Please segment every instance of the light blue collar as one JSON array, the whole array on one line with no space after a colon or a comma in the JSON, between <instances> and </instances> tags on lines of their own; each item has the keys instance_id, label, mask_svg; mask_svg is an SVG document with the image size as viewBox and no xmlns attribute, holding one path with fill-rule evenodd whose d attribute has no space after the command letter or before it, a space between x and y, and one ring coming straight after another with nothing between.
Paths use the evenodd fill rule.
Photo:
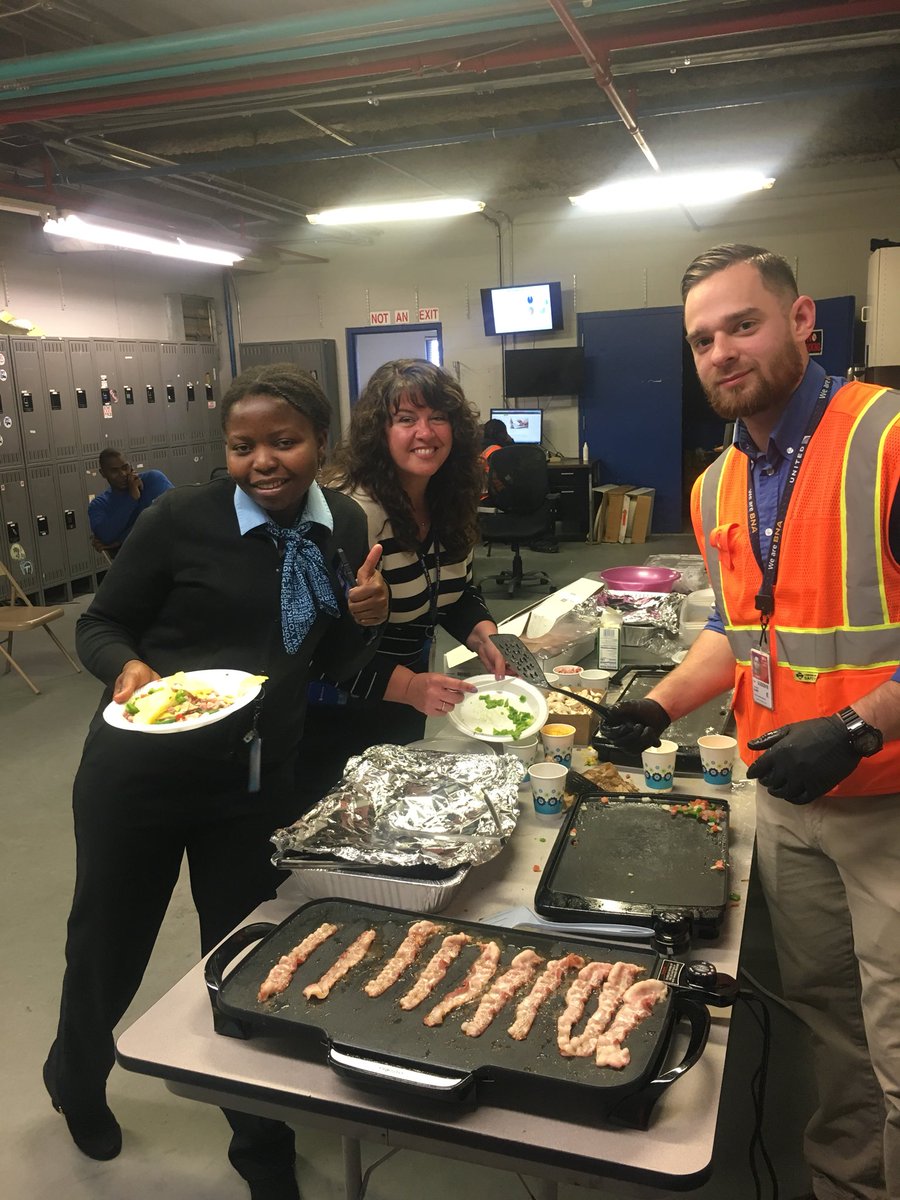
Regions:
<instances>
[{"instance_id":1,"label":"light blue collar","mask_svg":"<svg viewBox=\"0 0 900 1200\"><path fill-rule=\"evenodd\" d=\"M235 486L234 505L241 536L265 524L271 519L260 506L240 488ZM333 518L321 488L314 480L308 491L305 505L300 522L312 522L325 527L329 532L333 532Z\"/></svg>"}]
</instances>

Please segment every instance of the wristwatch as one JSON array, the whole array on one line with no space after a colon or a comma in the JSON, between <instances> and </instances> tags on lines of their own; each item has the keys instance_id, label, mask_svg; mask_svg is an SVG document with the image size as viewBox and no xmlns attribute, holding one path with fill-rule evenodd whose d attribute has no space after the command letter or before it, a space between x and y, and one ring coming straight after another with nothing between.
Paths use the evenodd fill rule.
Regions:
<instances>
[{"instance_id":1,"label":"wristwatch","mask_svg":"<svg viewBox=\"0 0 900 1200\"><path fill-rule=\"evenodd\" d=\"M846 728L851 745L863 757L871 757L883 748L883 735L881 731L867 723L852 707L846 707L836 714Z\"/></svg>"}]
</instances>

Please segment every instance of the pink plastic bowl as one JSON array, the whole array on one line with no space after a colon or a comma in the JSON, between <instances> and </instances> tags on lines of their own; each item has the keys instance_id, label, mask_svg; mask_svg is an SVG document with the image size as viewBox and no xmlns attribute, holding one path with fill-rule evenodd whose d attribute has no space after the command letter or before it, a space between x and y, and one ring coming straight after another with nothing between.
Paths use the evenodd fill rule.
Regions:
<instances>
[{"instance_id":1,"label":"pink plastic bowl","mask_svg":"<svg viewBox=\"0 0 900 1200\"><path fill-rule=\"evenodd\" d=\"M649 566L621 566L600 571L600 575L610 591L625 592L652 592L663 593L670 592L675 582L682 577L680 572L669 568Z\"/></svg>"}]
</instances>

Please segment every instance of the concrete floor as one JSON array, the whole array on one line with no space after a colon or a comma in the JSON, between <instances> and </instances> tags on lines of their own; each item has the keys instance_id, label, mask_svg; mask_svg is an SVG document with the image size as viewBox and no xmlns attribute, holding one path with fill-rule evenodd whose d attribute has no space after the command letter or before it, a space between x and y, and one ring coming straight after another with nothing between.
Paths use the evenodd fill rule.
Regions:
<instances>
[{"instance_id":1,"label":"concrete floor","mask_svg":"<svg viewBox=\"0 0 900 1200\"><path fill-rule=\"evenodd\" d=\"M0 1102L6 1113L0 1137L0 1171L4 1195L51 1200L241 1200L247 1189L226 1161L227 1126L217 1110L172 1096L161 1081L114 1068L108 1098L124 1130L124 1152L112 1163L96 1163L77 1152L43 1090L39 1071L55 1029L66 920L75 875L69 791L88 722L103 689L91 675L76 675L40 632L20 638L16 653L43 692L35 697L15 674L0 676L0 728L2 735L3 868L0 879L4 939L0 965L0 995L4 996L5 1069L0 1077ZM803 1122L812 1104L805 1036L791 1016L770 1004L774 1029L764 1136L777 1170L782 1198L809 1191L799 1148ZM747 1158L753 1122L749 1083L759 1061L760 1035L742 1005L735 1012L712 1180L692 1194L700 1200L748 1200L757 1195ZM456 1200L461 1195L507 1200L527 1200L525 1182L507 1173L403 1151L372 1174L367 1200ZM145 1010L192 966L199 954L195 915L183 877L169 910L146 977L123 1027ZM656 538L644 546L590 546L564 542L558 555L526 553L527 565L543 567L560 586L588 570L643 560L650 553L693 553L692 538ZM299 1182L306 1200L339 1200L342 1167L339 1139L298 1127ZM744 945L744 966L766 987L778 989L764 904L751 888ZM511 602L487 581L484 595L500 619L538 596L530 589ZM66 645L73 648L75 620L88 598L66 605L66 617L55 626ZM510 560L508 552L496 548L488 562L479 551L476 575L483 580ZM612 1183L599 1194L612 1200L664 1193ZM586 1192L564 1184L559 1200L573 1200ZM364 1166L379 1156L380 1147L365 1146Z\"/></svg>"}]
</instances>

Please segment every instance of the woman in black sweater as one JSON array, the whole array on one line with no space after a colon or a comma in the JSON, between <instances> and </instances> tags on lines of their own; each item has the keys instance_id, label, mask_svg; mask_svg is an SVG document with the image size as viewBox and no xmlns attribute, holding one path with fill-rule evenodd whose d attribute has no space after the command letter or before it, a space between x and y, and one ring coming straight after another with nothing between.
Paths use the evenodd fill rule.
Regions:
<instances>
[{"instance_id":1,"label":"woman in black sweater","mask_svg":"<svg viewBox=\"0 0 900 1200\"><path fill-rule=\"evenodd\" d=\"M273 896L282 876L271 866L269 834L299 815L292 784L310 671L348 674L372 655L387 608L387 588L375 567L381 547L369 549L364 515L354 502L315 483L327 436L330 406L315 382L293 368L272 366L239 375L222 401L229 478L169 492L142 515L77 627L77 649L86 666L107 685L89 730L73 791L77 864L58 1032L44 1068L45 1084L79 1148L92 1158L113 1158L121 1148L121 1130L106 1102L106 1080L114 1061L113 1031L139 986L186 853L200 924L200 950L205 955L260 902ZM261 698L215 724L161 738L112 728L101 714L110 699L122 703L140 686L162 676L205 668L232 668L269 676ZM293 1135L285 1124L227 1112L234 1134L228 1155L258 1200L296 1200ZM340 548L357 574L357 586L341 583L335 572Z\"/></svg>"}]
</instances>

